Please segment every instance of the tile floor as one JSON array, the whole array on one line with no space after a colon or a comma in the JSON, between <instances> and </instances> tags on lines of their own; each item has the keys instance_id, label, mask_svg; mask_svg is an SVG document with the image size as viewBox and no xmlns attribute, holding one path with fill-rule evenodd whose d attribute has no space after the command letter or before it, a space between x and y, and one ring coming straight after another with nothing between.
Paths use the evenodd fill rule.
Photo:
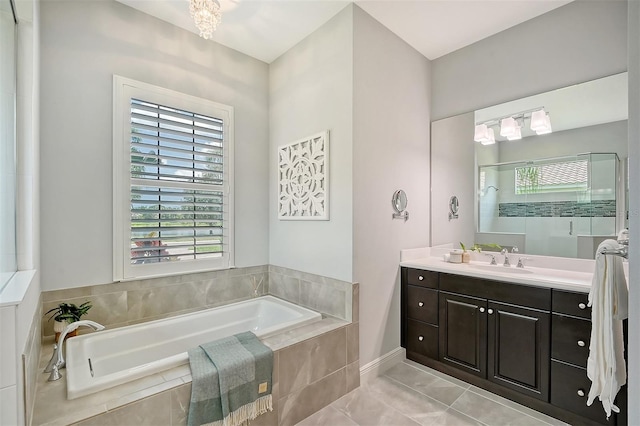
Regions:
<instances>
[{"instance_id":1,"label":"tile floor","mask_svg":"<svg viewBox=\"0 0 640 426\"><path fill-rule=\"evenodd\" d=\"M427 425L475 425L562 426L567 425L558 420L416 363L408 360L388 370L384 375L361 386L298 424L298 426L337 426L378 425L382 426Z\"/></svg>"}]
</instances>

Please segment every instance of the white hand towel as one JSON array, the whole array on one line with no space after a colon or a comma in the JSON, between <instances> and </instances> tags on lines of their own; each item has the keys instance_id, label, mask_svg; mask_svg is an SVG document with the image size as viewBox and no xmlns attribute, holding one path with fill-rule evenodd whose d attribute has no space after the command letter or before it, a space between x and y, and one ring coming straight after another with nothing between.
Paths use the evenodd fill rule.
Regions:
<instances>
[{"instance_id":1,"label":"white hand towel","mask_svg":"<svg viewBox=\"0 0 640 426\"><path fill-rule=\"evenodd\" d=\"M596 257L596 264L588 304L592 309L592 327L587 368L587 376L592 382L587 401L587 405L591 405L597 396L601 402L608 418L612 411L618 413L619 409L614 403L615 398L621 386L626 383L626 367L624 357L624 352L622 320L627 318L628 306L628 291L621 258L617 256L599 254L602 249L619 249L619 244L613 240L605 240L599 245Z\"/></svg>"}]
</instances>

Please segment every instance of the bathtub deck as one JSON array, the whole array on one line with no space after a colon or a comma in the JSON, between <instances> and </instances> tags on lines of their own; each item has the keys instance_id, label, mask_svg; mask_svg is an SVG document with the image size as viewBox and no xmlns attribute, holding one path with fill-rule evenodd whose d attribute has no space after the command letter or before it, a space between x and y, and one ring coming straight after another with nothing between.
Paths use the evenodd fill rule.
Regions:
<instances>
[{"instance_id":1,"label":"bathtub deck","mask_svg":"<svg viewBox=\"0 0 640 426\"><path fill-rule=\"evenodd\" d=\"M93 394L73 400L66 400L66 371L62 370L63 378L55 382L47 382L48 374L39 372L33 416L32 425L69 425L93 417L156 394L176 388L191 382L190 368L187 364ZM325 317L320 321L312 324L306 325L263 339L263 343L271 348L274 352L294 344L348 325L350 322L330 317ZM52 354L52 345L43 346L40 366L43 370Z\"/></svg>"}]
</instances>

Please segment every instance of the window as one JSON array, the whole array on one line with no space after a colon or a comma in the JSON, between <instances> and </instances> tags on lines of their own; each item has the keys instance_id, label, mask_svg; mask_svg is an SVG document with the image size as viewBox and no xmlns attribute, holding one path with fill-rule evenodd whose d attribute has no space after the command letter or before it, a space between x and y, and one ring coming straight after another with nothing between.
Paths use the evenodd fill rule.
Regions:
<instances>
[{"instance_id":1,"label":"window","mask_svg":"<svg viewBox=\"0 0 640 426\"><path fill-rule=\"evenodd\" d=\"M579 191L588 189L588 160L580 160L576 161L560 162L535 166L515 167L515 189L516 194L546 193L551 192Z\"/></svg>"},{"instance_id":2,"label":"window","mask_svg":"<svg viewBox=\"0 0 640 426\"><path fill-rule=\"evenodd\" d=\"M114 279L120 280L224 268L230 267L233 261L232 196L232 129L233 111L231 107L116 76L114 80L114 256Z\"/></svg>"}]
</instances>

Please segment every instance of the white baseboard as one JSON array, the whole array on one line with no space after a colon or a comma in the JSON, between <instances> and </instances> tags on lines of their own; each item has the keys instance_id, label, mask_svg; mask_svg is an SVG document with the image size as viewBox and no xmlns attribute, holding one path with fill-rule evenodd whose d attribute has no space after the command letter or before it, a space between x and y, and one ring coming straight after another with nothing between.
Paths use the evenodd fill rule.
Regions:
<instances>
[{"instance_id":1,"label":"white baseboard","mask_svg":"<svg viewBox=\"0 0 640 426\"><path fill-rule=\"evenodd\" d=\"M406 352L404 348L399 347L391 351L368 363L360 368L360 383L365 383L381 375L386 371L396 365L402 362L406 359Z\"/></svg>"}]
</instances>

